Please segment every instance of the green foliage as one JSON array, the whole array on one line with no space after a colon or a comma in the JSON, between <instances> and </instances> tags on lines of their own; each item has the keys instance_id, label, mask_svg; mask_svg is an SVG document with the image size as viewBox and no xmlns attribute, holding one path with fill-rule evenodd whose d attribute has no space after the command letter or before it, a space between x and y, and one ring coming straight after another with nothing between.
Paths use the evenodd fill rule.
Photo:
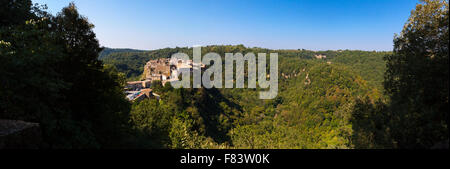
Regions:
<instances>
[{"instance_id":1,"label":"green foliage","mask_svg":"<svg viewBox=\"0 0 450 169\"><path fill-rule=\"evenodd\" d=\"M36 19L36 17L34 13L30 12L34 7L32 6L32 2L29 0L17 0L13 1L9 0L2 0L4 1L0 1L0 25L5 28L9 26L22 24L27 20L32 19Z\"/></svg>"},{"instance_id":2,"label":"green foliage","mask_svg":"<svg viewBox=\"0 0 450 169\"><path fill-rule=\"evenodd\" d=\"M2 15L2 22L8 22L0 27L0 37L1 41L0 56L1 65L0 78L0 118L17 119L40 123L42 129L44 140L43 148L95 148L120 147L128 126L129 103L124 99L123 89L124 79L113 67L104 67L97 58L101 49L92 30L93 26L83 17L78 14L76 8L72 3L56 16L52 16L43 11L31 6L31 1L7 1L14 4L1 7L9 10L20 10L22 11L8 13L8 15L19 15L9 17L13 21L4 21L5 16Z\"/></svg>"},{"instance_id":3,"label":"green foliage","mask_svg":"<svg viewBox=\"0 0 450 169\"><path fill-rule=\"evenodd\" d=\"M153 99L154 100L145 100L141 102L134 104L130 113L130 120L133 126L141 135L142 139L148 140L146 144L151 148L166 147L165 143L169 141L168 135L171 124L172 117L174 116L174 113L167 110L171 110L164 105L165 104L160 104L158 101Z\"/></svg>"},{"instance_id":4,"label":"green foliage","mask_svg":"<svg viewBox=\"0 0 450 169\"><path fill-rule=\"evenodd\" d=\"M225 126L226 123L222 123L216 118L221 116L213 113L210 111L205 111L203 107L207 105L211 108L217 108L218 105L206 103L207 94L199 94L202 92L210 93L210 91L185 89L175 89L165 86L159 89L162 99L162 100L151 99L140 102L133 105L130 115L130 119L134 129L137 133L137 141L143 148L173 148L177 149L192 148L217 148L221 146L215 142L212 137L219 141L225 139L226 130L223 135L213 134L214 132L218 131L217 127L221 126ZM159 85L156 81L154 85ZM218 113L221 111L214 111Z\"/></svg>"},{"instance_id":5,"label":"green foliage","mask_svg":"<svg viewBox=\"0 0 450 169\"><path fill-rule=\"evenodd\" d=\"M109 48L105 47L100 53L99 55L99 59L101 60L106 56L110 55L114 53L133 53L146 52L142 50L128 49L119 49Z\"/></svg>"},{"instance_id":6,"label":"green foliage","mask_svg":"<svg viewBox=\"0 0 450 169\"><path fill-rule=\"evenodd\" d=\"M236 148L351 148L351 135L352 131L350 122L351 104L354 99L365 94L369 91L364 80L349 71L343 66L339 66L329 65L320 61L316 61L296 59L286 59L290 64L301 65L294 71L288 64L280 70L286 76L280 83L281 90L277 99L277 103L269 102L264 105L265 109L260 110L256 109L257 113L250 112L250 116L254 116L247 121L242 121L243 124L233 129L231 133L233 144Z\"/></svg>"},{"instance_id":7,"label":"green foliage","mask_svg":"<svg viewBox=\"0 0 450 169\"><path fill-rule=\"evenodd\" d=\"M383 81L384 73L386 69L385 66L385 61L382 59L387 55L392 53L390 52L378 52L356 51L350 51L346 50L337 53L336 56L329 60L332 63L340 63L345 65L349 67L351 71L356 73L361 76L365 80L366 80L371 87L374 87L381 91L383 88Z\"/></svg>"},{"instance_id":8,"label":"green foliage","mask_svg":"<svg viewBox=\"0 0 450 169\"><path fill-rule=\"evenodd\" d=\"M352 113L352 119L351 119L353 130L352 142L356 148L378 148L376 149L385 148L396 148L396 142L391 138L390 134L391 130L396 130L389 127L388 123L396 123L392 116L386 112L388 112L386 104L381 100L374 101L367 97L363 99L357 99L353 108Z\"/></svg>"},{"instance_id":9,"label":"green foliage","mask_svg":"<svg viewBox=\"0 0 450 169\"><path fill-rule=\"evenodd\" d=\"M444 0L424 0L412 13L401 34L395 37L393 54L386 56L387 65L384 84L385 90L390 99L382 104L368 100L362 102L355 109L354 126L358 133L364 136L357 147L412 148L441 148L435 145L448 144L449 137L448 132L448 106L449 73L448 44L449 40L448 29L448 14L449 10L448 1Z\"/></svg>"},{"instance_id":10,"label":"green foliage","mask_svg":"<svg viewBox=\"0 0 450 169\"><path fill-rule=\"evenodd\" d=\"M428 0L421 4L417 5L416 10L411 15L401 34L394 39L394 54L386 57L388 70L386 73L386 78L385 87L391 98L391 108L396 117L403 119L403 122L398 122L400 126L394 136L400 147L430 147L449 138L448 131L449 115L448 117L449 73L449 52L448 54L449 38L448 28L449 22L449 10L448 1L432 0Z\"/></svg>"},{"instance_id":11,"label":"green foliage","mask_svg":"<svg viewBox=\"0 0 450 169\"><path fill-rule=\"evenodd\" d=\"M169 148L176 149L213 149L224 148L224 145L219 145L216 143L210 138L208 138L202 135L200 135L195 131L191 131L192 125L192 121L190 120L182 120L178 118L173 118L172 123L172 127L169 135L171 140L171 144Z\"/></svg>"}]
</instances>

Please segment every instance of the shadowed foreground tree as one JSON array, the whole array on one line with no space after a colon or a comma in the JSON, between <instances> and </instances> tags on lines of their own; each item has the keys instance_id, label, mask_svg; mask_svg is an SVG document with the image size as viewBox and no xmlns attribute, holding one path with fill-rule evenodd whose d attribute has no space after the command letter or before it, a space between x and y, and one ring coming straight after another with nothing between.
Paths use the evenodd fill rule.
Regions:
<instances>
[{"instance_id":1,"label":"shadowed foreground tree","mask_svg":"<svg viewBox=\"0 0 450 169\"><path fill-rule=\"evenodd\" d=\"M15 1L9 0L3 0L1 1L0 2L0 25L3 26L8 26L12 25L23 24L24 21L36 16L30 12L32 9L32 2L29 0L13 0Z\"/></svg>"},{"instance_id":2,"label":"shadowed foreground tree","mask_svg":"<svg viewBox=\"0 0 450 169\"><path fill-rule=\"evenodd\" d=\"M128 117L130 106L125 99L122 89L124 82L124 76L119 74L113 67L106 67L97 59L101 49L92 29L93 25L89 23L87 19L79 15L74 3L65 8L55 17L31 5L31 0L20 0L18 1L8 1L6 6L1 5L0 50L0 118L23 120L40 123L42 129L44 140L43 148L98 148L119 147L123 146L124 135L128 129Z\"/></svg>"},{"instance_id":3,"label":"shadowed foreground tree","mask_svg":"<svg viewBox=\"0 0 450 169\"><path fill-rule=\"evenodd\" d=\"M390 107L394 118L402 119L397 124L393 124L393 130L392 137L397 142L398 147L405 148L431 147L436 144L448 140L448 125L449 121L448 117L449 77L449 51L448 47L449 43L449 8L447 0L426 0L421 4L417 5L416 10L411 15L401 34L394 39L394 54L386 57L388 69L385 76L385 88L391 99Z\"/></svg>"},{"instance_id":4,"label":"shadowed foreground tree","mask_svg":"<svg viewBox=\"0 0 450 169\"><path fill-rule=\"evenodd\" d=\"M448 0L423 0L413 11L402 32L394 38L394 50L392 55L388 55L384 58L387 62L384 85L386 94L391 98L386 108L378 103L375 105L357 106L353 115L355 134L359 132L365 132L365 136L354 140L359 148L389 147L396 148L441 148L437 145L447 144L448 148L449 132L448 128L449 118L448 105L449 89L449 53L448 49L449 41L449 9ZM369 100L361 104L371 104ZM372 144L366 144L368 138ZM361 145L357 142L364 140Z\"/></svg>"}]
</instances>

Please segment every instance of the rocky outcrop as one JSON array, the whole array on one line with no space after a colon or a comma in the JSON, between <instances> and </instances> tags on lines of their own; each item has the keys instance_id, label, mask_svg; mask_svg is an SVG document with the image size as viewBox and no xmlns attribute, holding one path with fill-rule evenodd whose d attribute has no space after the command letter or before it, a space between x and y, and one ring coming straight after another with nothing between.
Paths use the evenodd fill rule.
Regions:
<instances>
[{"instance_id":1,"label":"rocky outcrop","mask_svg":"<svg viewBox=\"0 0 450 169\"><path fill-rule=\"evenodd\" d=\"M22 121L14 120L0 120L0 149L36 149L40 147L42 143L42 138L41 131L40 127L38 123L31 123Z\"/></svg>"},{"instance_id":2,"label":"rocky outcrop","mask_svg":"<svg viewBox=\"0 0 450 169\"><path fill-rule=\"evenodd\" d=\"M320 59L325 59L328 57L326 55L318 54L320 55L315 55L315 58Z\"/></svg>"},{"instance_id":3,"label":"rocky outcrop","mask_svg":"<svg viewBox=\"0 0 450 169\"><path fill-rule=\"evenodd\" d=\"M305 85L307 85L311 84L311 81L309 77L309 73L306 75L305 82L304 81Z\"/></svg>"}]
</instances>

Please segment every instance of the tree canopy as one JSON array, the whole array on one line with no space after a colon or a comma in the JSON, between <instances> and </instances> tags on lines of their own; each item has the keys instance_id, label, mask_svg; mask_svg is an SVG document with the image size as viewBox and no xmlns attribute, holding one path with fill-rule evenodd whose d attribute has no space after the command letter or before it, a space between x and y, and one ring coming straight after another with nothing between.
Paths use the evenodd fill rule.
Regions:
<instances>
[{"instance_id":1,"label":"tree canopy","mask_svg":"<svg viewBox=\"0 0 450 169\"><path fill-rule=\"evenodd\" d=\"M128 102L124 98L122 87L124 83L123 76L112 67L104 67L102 63L98 58L101 48L92 29L93 25L84 17L79 14L74 4L70 4L55 16L50 15L37 6L32 6L30 0L22 0L18 1L2 1L5 5L1 5L2 11L2 24L0 28L0 37L1 41L0 56L1 67L0 76L0 118L15 119L41 123L44 140L43 148L57 148L116 147L122 145L121 141L128 124L127 118L130 107Z\"/></svg>"}]
</instances>

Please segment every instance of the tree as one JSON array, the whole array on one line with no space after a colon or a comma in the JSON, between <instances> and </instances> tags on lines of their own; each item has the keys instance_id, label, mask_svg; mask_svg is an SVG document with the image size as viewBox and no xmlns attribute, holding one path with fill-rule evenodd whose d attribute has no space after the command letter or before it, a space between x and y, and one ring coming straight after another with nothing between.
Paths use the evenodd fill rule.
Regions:
<instances>
[{"instance_id":1,"label":"tree","mask_svg":"<svg viewBox=\"0 0 450 169\"><path fill-rule=\"evenodd\" d=\"M83 17L79 15L74 4L71 4L55 17L36 7L31 6L31 0L19 0L17 1L0 1L7 4L1 6L0 51L0 118L17 119L40 123L44 139L44 148L83 148L118 147L123 146L124 135L128 130L128 116L130 105L125 99L123 91L124 79L115 69L103 66L102 62L97 59L101 49L92 30L93 26Z\"/></svg>"},{"instance_id":2,"label":"tree","mask_svg":"<svg viewBox=\"0 0 450 169\"><path fill-rule=\"evenodd\" d=\"M147 140L146 143L151 148L164 148L168 146L165 144L169 142L169 130L172 124L171 124L174 113L170 111L167 106L162 105L158 103L157 99L147 99L133 105L130 115L130 119L132 124L135 129L139 132L143 139Z\"/></svg>"},{"instance_id":3,"label":"tree","mask_svg":"<svg viewBox=\"0 0 450 169\"><path fill-rule=\"evenodd\" d=\"M61 93L66 97L61 101L65 104L65 108L70 110L70 118L82 127L82 133L89 133L100 147L117 147L124 131L127 125L130 106L126 100L122 91L123 87L123 80L120 81L116 71L109 69L104 69L102 62L97 58L102 49L99 44L95 34L92 30L94 26L84 17L79 14L75 5L72 3L67 7L63 8L61 12L52 19L56 26L55 32L58 36L58 42L63 45L62 50L65 56L62 62L57 65L62 73L64 81L70 84L70 88L65 89Z\"/></svg>"},{"instance_id":4,"label":"tree","mask_svg":"<svg viewBox=\"0 0 450 169\"><path fill-rule=\"evenodd\" d=\"M392 136L399 148L422 148L431 147L436 144L443 141L448 141L449 137L448 132L449 115L448 111L449 81L449 51L448 47L449 43L449 34L448 30L449 24L449 11L448 0L422 0L422 3L417 5L415 10L413 10L409 19L405 25L402 32L394 38L394 49L393 54L386 57L387 67L384 86L387 94L391 100L390 107L394 122L389 125L393 131Z\"/></svg>"},{"instance_id":5,"label":"tree","mask_svg":"<svg viewBox=\"0 0 450 169\"><path fill-rule=\"evenodd\" d=\"M19 1L1 1L10 4L0 8L8 8L0 11L16 11L8 14L2 13L2 24L0 28L0 114L2 118L17 119L31 121L35 121L43 117L45 113L53 111L58 107L57 100L61 99L59 92L63 89L68 87L68 84L61 80L63 75L54 65L58 65L62 60L64 55L61 50L62 46L56 41L56 35L51 33L55 29L51 27L52 21L48 18L43 17L39 19L37 15L31 12L31 1Z\"/></svg>"},{"instance_id":6,"label":"tree","mask_svg":"<svg viewBox=\"0 0 450 169\"><path fill-rule=\"evenodd\" d=\"M198 134L198 132L194 130L192 130L192 120L180 118L175 116L172 120L172 126L170 130L169 136L171 141L169 148L176 149L222 149L226 147L228 145L222 144L220 145L213 141L213 139L208 137L208 138L202 135Z\"/></svg>"},{"instance_id":7,"label":"tree","mask_svg":"<svg viewBox=\"0 0 450 169\"><path fill-rule=\"evenodd\" d=\"M31 18L34 18L35 16L31 11L33 7L31 1L29 0L2 0L4 1L0 1L0 24L2 27L7 26L22 24L27 20Z\"/></svg>"}]
</instances>

